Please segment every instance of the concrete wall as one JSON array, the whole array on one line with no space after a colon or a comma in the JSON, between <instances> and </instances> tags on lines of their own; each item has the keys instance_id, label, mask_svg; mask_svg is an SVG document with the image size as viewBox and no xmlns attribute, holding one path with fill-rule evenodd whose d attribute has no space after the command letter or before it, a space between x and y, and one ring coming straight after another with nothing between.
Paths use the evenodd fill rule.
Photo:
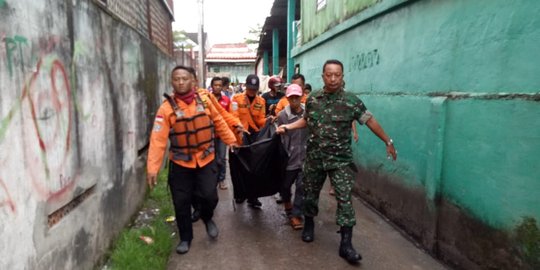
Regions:
<instances>
[{"instance_id":1,"label":"concrete wall","mask_svg":"<svg viewBox=\"0 0 540 270\"><path fill-rule=\"evenodd\" d=\"M302 1L302 28L310 32L301 34L309 42L294 50L293 54L308 82L318 88L322 86L321 73L324 60L334 58L344 62L346 88L360 96L394 140L399 153L398 162L387 161L384 145L365 128L360 129L360 142L353 145L356 161L361 170L358 176L357 190L362 197L403 228L437 256L460 268L474 269L478 268L511 269L534 267L529 257L540 258L540 254L527 255L522 242L516 241L516 235L526 216L540 222L540 184L537 166L540 162L540 64L540 3L536 1L429 1L382 0L364 7L351 7L357 14L343 21L339 16L329 16L323 11L315 12L314 1ZM338 1L328 1L327 11L340 10ZM540 238L538 231L530 241L538 245ZM318 27L306 25L306 20L319 21ZM347 4L342 4L342 9L347 9ZM339 14L352 13L346 10Z\"/></svg>"},{"instance_id":2,"label":"concrete wall","mask_svg":"<svg viewBox=\"0 0 540 270\"><path fill-rule=\"evenodd\" d=\"M0 269L90 269L102 257L112 240L125 225L143 199L145 188L144 152L155 111L160 100L160 93L167 90L172 60L145 38L124 23L112 18L92 1L40 1L0 0L0 240Z\"/></svg>"}]
</instances>

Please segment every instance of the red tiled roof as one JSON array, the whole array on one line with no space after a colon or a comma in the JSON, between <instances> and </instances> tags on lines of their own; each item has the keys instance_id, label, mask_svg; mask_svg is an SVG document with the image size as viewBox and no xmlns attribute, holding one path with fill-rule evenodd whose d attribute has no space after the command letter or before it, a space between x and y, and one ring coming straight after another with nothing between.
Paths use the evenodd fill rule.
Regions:
<instances>
[{"instance_id":1,"label":"red tiled roof","mask_svg":"<svg viewBox=\"0 0 540 270\"><path fill-rule=\"evenodd\" d=\"M234 43L232 44L216 44L211 47L208 51L206 55L206 62L254 62L256 59L256 52L248 47L246 43Z\"/></svg>"}]
</instances>

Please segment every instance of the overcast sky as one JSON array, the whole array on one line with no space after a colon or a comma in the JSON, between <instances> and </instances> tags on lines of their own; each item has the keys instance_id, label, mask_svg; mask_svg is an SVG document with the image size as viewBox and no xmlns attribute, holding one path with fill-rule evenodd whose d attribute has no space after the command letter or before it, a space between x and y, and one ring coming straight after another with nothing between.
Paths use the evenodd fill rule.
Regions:
<instances>
[{"instance_id":1,"label":"overcast sky","mask_svg":"<svg viewBox=\"0 0 540 270\"><path fill-rule=\"evenodd\" d=\"M210 45L218 43L228 43L243 42L245 38L249 36L250 27L256 28L257 22L262 26L271 9L274 0L204 0L204 29L208 36L208 42ZM173 24L173 30L184 30L188 32L198 32L199 18L198 0L174 0L174 7L175 21Z\"/></svg>"}]
</instances>

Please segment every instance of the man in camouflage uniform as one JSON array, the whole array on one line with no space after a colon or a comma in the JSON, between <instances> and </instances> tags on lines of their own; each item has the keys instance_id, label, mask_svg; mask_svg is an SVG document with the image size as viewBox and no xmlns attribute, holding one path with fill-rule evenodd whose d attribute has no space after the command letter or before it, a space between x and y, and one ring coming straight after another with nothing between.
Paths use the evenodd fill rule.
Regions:
<instances>
[{"instance_id":1,"label":"man in camouflage uniform","mask_svg":"<svg viewBox=\"0 0 540 270\"><path fill-rule=\"evenodd\" d=\"M281 134L290 129L301 128L307 126L309 131L306 159L304 165L304 171L306 178L304 184L304 207L305 221L301 239L306 242L314 241L314 224L313 217L318 214L318 202L321 189L327 176L329 176L332 186L334 186L337 203L337 218L336 222L341 228L341 241L339 251L339 255L352 264L361 260L361 255L355 251L351 243L352 235L352 227L356 224L354 211L351 199L351 193L354 182L354 173L356 169L352 159L351 138L352 121L357 120L360 124L364 124L385 143L387 154L395 160L397 157L397 153L391 140L360 99L354 94L347 92L343 89L343 64L337 60L327 60L323 66L323 74L324 88L311 94L307 99L305 113L303 118L293 123L279 126L276 132Z\"/></svg>"}]
</instances>

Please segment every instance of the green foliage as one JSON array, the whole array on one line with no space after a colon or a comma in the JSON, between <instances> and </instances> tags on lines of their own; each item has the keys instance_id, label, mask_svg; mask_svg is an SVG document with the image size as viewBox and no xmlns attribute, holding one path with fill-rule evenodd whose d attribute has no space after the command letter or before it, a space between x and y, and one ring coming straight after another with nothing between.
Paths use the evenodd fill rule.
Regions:
<instances>
[{"instance_id":1,"label":"green foliage","mask_svg":"<svg viewBox=\"0 0 540 270\"><path fill-rule=\"evenodd\" d=\"M257 44L259 43L260 35L262 30L262 26L259 24L257 24L256 27L250 27L249 34L249 36L243 39L246 44Z\"/></svg>"},{"instance_id":2,"label":"green foliage","mask_svg":"<svg viewBox=\"0 0 540 270\"><path fill-rule=\"evenodd\" d=\"M190 43L187 42L188 38L185 31L184 30L178 31L179 30L174 30L173 33L173 43L176 48L180 48L182 43L183 45L184 43L184 48L187 49L189 49L193 47Z\"/></svg>"},{"instance_id":3,"label":"green foliage","mask_svg":"<svg viewBox=\"0 0 540 270\"><path fill-rule=\"evenodd\" d=\"M524 255L527 262L531 265L533 269L540 269L540 230L538 227L535 219L531 217L524 217L522 221L516 228L516 239L519 244L519 248Z\"/></svg>"},{"instance_id":4,"label":"green foliage","mask_svg":"<svg viewBox=\"0 0 540 270\"><path fill-rule=\"evenodd\" d=\"M148 226L144 226L140 228L126 228L119 236L110 257L110 265L112 269L127 269L134 270L139 269L143 270L150 269L166 269L168 258L172 249L175 238L171 237L172 230L170 225L166 223L165 218L174 214L174 212L167 186L167 171L165 168L158 177L158 184L153 191L148 193L143 208L160 209L158 213ZM153 244L148 244L139 238L141 236L147 236L153 238Z\"/></svg>"}]
</instances>

